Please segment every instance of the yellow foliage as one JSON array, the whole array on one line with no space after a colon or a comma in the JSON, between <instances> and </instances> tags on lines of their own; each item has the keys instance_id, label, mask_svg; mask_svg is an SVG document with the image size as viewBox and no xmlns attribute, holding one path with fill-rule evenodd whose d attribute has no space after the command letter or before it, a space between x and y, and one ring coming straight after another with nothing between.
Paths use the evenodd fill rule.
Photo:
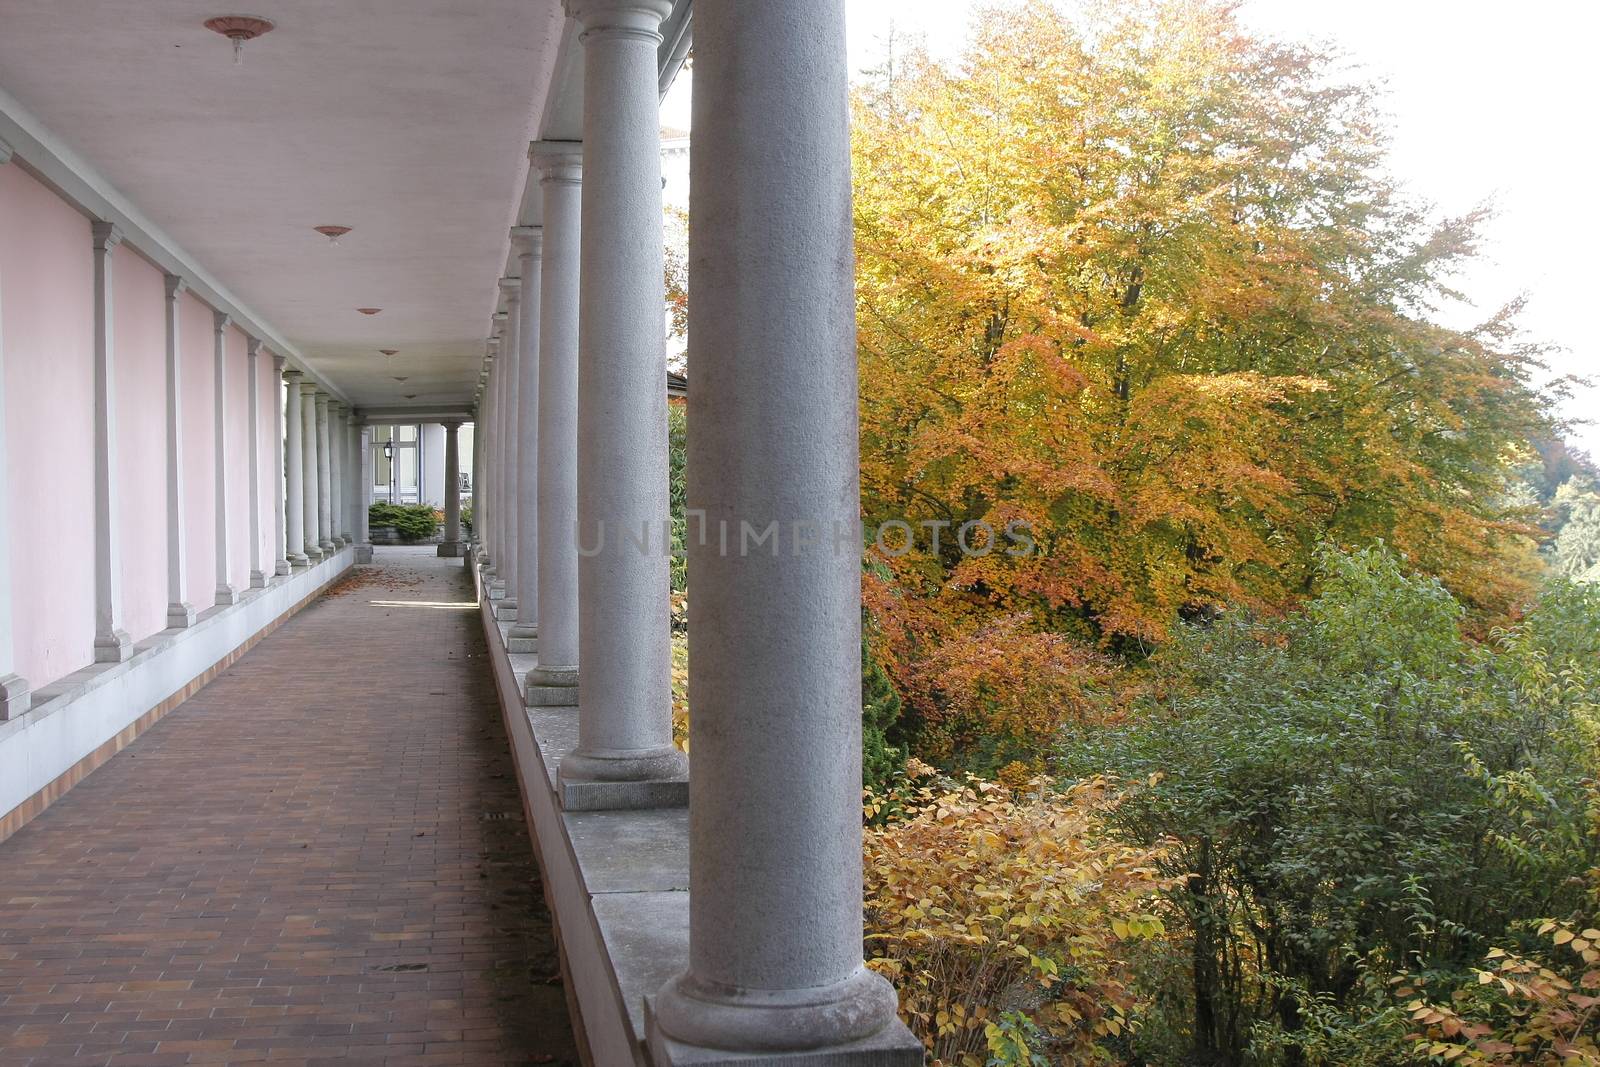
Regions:
<instances>
[{"instance_id":1,"label":"yellow foliage","mask_svg":"<svg viewBox=\"0 0 1600 1067\"><path fill-rule=\"evenodd\" d=\"M894 821L867 829L865 846L868 965L891 979L899 990L902 1017L925 1043L935 1064L980 1065L1001 1012L1021 1012L1037 1025L1062 1063L1113 1062L1099 1042L1136 1026L1141 1005L1132 985L1131 944L1164 934L1155 895L1169 884L1155 870L1162 851L1119 844L1105 830L1104 819L1128 794L1126 787L1096 779L1059 792L1047 778L1032 778L1022 790L969 777L964 785L931 778L931 769L913 760L913 780L889 796L867 796L868 821L891 815Z\"/></svg>"}]
</instances>

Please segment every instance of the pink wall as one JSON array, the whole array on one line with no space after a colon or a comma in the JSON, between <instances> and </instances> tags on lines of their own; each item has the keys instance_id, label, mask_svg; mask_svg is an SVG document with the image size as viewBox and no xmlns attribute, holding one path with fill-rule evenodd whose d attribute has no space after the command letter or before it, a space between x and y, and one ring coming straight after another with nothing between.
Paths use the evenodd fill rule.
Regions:
<instances>
[{"instance_id":1,"label":"pink wall","mask_svg":"<svg viewBox=\"0 0 1600 1067\"><path fill-rule=\"evenodd\" d=\"M0 289L3 297L4 360L14 648L18 671L36 690L93 660L93 379L92 374L93 264L89 221L13 164L0 167Z\"/></svg>"},{"instance_id":2,"label":"pink wall","mask_svg":"<svg viewBox=\"0 0 1600 1067\"><path fill-rule=\"evenodd\" d=\"M164 275L125 245L114 251L114 365L118 420L115 454L119 496L123 626L136 643L166 626L165 356Z\"/></svg>"},{"instance_id":3,"label":"pink wall","mask_svg":"<svg viewBox=\"0 0 1600 1067\"><path fill-rule=\"evenodd\" d=\"M276 461L275 428L275 390L273 362L270 350L263 347L258 356L258 399L260 407L258 426L259 430L260 482L257 487L260 503L260 528L262 568L268 575L272 575L276 554L275 510L276 476L274 466Z\"/></svg>"},{"instance_id":4,"label":"pink wall","mask_svg":"<svg viewBox=\"0 0 1600 1067\"><path fill-rule=\"evenodd\" d=\"M185 517L188 584L187 597L198 613L213 607L216 587L215 552L213 315L211 309L187 292L179 300L184 469Z\"/></svg>"}]
</instances>

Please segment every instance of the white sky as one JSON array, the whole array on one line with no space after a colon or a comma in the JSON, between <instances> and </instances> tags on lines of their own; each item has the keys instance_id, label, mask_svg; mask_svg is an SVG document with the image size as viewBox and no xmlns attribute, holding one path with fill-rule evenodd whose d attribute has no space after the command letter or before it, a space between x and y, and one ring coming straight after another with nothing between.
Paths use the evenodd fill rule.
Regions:
<instances>
[{"instance_id":1,"label":"white sky","mask_svg":"<svg viewBox=\"0 0 1600 1067\"><path fill-rule=\"evenodd\" d=\"M1530 297L1522 322L1529 337L1563 346L1551 359L1553 371L1600 378L1600 325L1590 311L1600 300L1600 210L1588 201L1600 183L1600 152L1594 144L1596 40L1600 38L1600 5L1587 0L1534 0L1513 6L1487 0L1243 0L1241 18L1258 32L1284 38L1329 40L1349 55L1364 76L1387 86L1394 137L1391 169L1414 194L1436 205L1440 214L1457 215L1492 197L1499 215L1486 231L1483 261L1457 283L1473 304L1442 312L1449 325L1465 327L1481 321L1520 292ZM954 57L965 43L974 0L847 0L851 65L856 72L881 62L887 31L922 36L934 56ZM688 128L689 85L684 77L663 105L663 123ZM1599 384L1577 394L1565 413L1574 419L1600 419ZM1576 427L1571 439L1600 459L1600 426Z\"/></svg>"}]
</instances>

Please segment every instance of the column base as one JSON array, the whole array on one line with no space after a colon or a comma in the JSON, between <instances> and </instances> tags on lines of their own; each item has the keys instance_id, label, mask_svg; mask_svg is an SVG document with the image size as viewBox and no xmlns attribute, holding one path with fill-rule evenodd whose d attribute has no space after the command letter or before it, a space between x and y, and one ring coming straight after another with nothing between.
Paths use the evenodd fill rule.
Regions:
<instances>
[{"instance_id":1,"label":"column base","mask_svg":"<svg viewBox=\"0 0 1600 1067\"><path fill-rule=\"evenodd\" d=\"M0 677L0 722L18 717L31 708L31 688L25 679L14 673Z\"/></svg>"},{"instance_id":2,"label":"column base","mask_svg":"<svg viewBox=\"0 0 1600 1067\"><path fill-rule=\"evenodd\" d=\"M325 557L333 555L337 550L338 546L330 539L325 539L319 542L319 548Z\"/></svg>"},{"instance_id":3,"label":"column base","mask_svg":"<svg viewBox=\"0 0 1600 1067\"><path fill-rule=\"evenodd\" d=\"M321 562L324 557L323 553L320 549L308 546L305 552L305 556L308 566Z\"/></svg>"},{"instance_id":4,"label":"column base","mask_svg":"<svg viewBox=\"0 0 1600 1067\"><path fill-rule=\"evenodd\" d=\"M586 752L576 750L560 758L557 774L557 787L562 808L567 811L632 810L655 808L687 807L689 794L688 761L684 753L670 745L660 749Z\"/></svg>"},{"instance_id":5,"label":"column base","mask_svg":"<svg viewBox=\"0 0 1600 1067\"><path fill-rule=\"evenodd\" d=\"M280 559L275 561L273 574L279 577L288 576L291 572L291 565L289 560L285 559Z\"/></svg>"},{"instance_id":6,"label":"column base","mask_svg":"<svg viewBox=\"0 0 1600 1067\"><path fill-rule=\"evenodd\" d=\"M356 546L355 561L358 564L372 564L374 551L371 543L363 543Z\"/></svg>"},{"instance_id":7,"label":"column base","mask_svg":"<svg viewBox=\"0 0 1600 1067\"><path fill-rule=\"evenodd\" d=\"M250 574L250 588L259 589L267 588L269 576L266 572L258 570L252 570Z\"/></svg>"},{"instance_id":8,"label":"column base","mask_svg":"<svg viewBox=\"0 0 1600 1067\"><path fill-rule=\"evenodd\" d=\"M185 629L194 625L197 615L193 606L186 602L169 603L166 615L166 624L168 629Z\"/></svg>"},{"instance_id":9,"label":"column base","mask_svg":"<svg viewBox=\"0 0 1600 1067\"><path fill-rule=\"evenodd\" d=\"M290 554L286 561L291 568L303 568L309 566L310 560L306 554Z\"/></svg>"},{"instance_id":10,"label":"column base","mask_svg":"<svg viewBox=\"0 0 1600 1067\"><path fill-rule=\"evenodd\" d=\"M525 704L531 707L575 707L578 702L578 684L579 672L577 667L545 666L541 665L530 669L525 677Z\"/></svg>"},{"instance_id":11,"label":"column base","mask_svg":"<svg viewBox=\"0 0 1600 1067\"><path fill-rule=\"evenodd\" d=\"M500 601L506 594L505 584L495 577L495 573L492 567L485 570L484 579L486 594L491 601Z\"/></svg>"},{"instance_id":12,"label":"column base","mask_svg":"<svg viewBox=\"0 0 1600 1067\"><path fill-rule=\"evenodd\" d=\"M714 987L683 973L659 993L646 998L646 1040L654 1063L661 1067L703 1066L732 1067L793 1063L797 1067L917 1067L924 1063L925 1049L896 1016L897 996L889 981L864 966L849 978L829 986L777 991Z\"/></svg>"},{"instance_id":13,"label":"column base","mask_svg":"<svg viewBox=\"0 0 1600 1067\"><path fill-rule=\"evenodd\" d=\"M533 654L537 652L537 627L518 623L512 627L507 636L507 644L508 652L512 654Z\"/></svg>"},{"instance_id":14,"label":"column base","mask_svg":"<svg viewBox=\"0 0 1600 1067\"><path fill-rule=\"evenodd\" d=\"M459 558L465 555L462 544L458 541L443 541L437 546L437 557L452 558Z\"/></svg>"},{"instance_id":15,"label":"column base","mask_svg":"<svg viewBox=\"0 0 1600 1067\"><path fill-rule=\"evenodd\" d=\"M495 616L498 621L515 621L518 613L518 603L515 597L507 596L503 594L495 603Z\"/></svg>"},{"instance_id":16,"label":"column base","mask_svg":"<svg viewBox=\"0 0 1600 1067\"><path fill-rule=\"evenodd\" d=\"M230 584L222 584L217 587L214 602L218 606L225 606L237 604L239 600L239 590Z\"/></svg>"},{"instance_id":17,"label":"column base","mask_svg":"<svg viewBox=\"0 0 1600 1067\"><path fill-rule=\"evenodd\" d=\"M120 629L116 629L107 634L97 635L94 645L94 662L99 663L117 663L127 661L132 656L132 644L128 634Z\"/></svg>"}]
</instances>

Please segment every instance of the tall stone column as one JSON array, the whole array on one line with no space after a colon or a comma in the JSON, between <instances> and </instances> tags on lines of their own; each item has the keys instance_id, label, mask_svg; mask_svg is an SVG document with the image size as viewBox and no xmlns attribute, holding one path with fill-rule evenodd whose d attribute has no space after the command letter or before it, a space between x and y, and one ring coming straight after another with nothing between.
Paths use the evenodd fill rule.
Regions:
<instances>
[{"instance_id":1,"label":"tall stone column","mask_svg":"<svg viewBox=\"0 0 1600 1067\"><path fill-rule=\"evenodd\" d=\"M11 576L10 533L12 520L6 462L8 449L6 437L3 325L3 302L0 302L0 722L19 716L31 707L31 687L26 680L15 672L15 659L13 639L13 605ZM4 141L0 141L0 167L12 159L12 149Z\"/></svg>"},{"instance_id":2,"label":"tall stone column","mask_svg":"<svg viewBox=\"0 0 1600 1067\"><path fill-rule=\"evenodd\" d=\"M262 481L260 461L260 421L259 352L262 342L253 337L247 339L247 360L249 416L248 420L249 436L248 454L249 482L250 584L252 588L265 588L268 583L269 572L265 569L261 532L260 495Z\"/></svg>"},{"instance_id":3,"label":"tall stone column","mask_svg":"<svg viewBox=\"0 0 1600 1067\"><path fill-rule=\"evenodd\" d=\"M344 534L346 542L354 544L359 522L356 512L363 495L359 480L364 473L358 449L359 428L357 423L358 411L351 407L344 422L344 445L346 458L345 469L348 473L344 511Z\"/></svg>"},{"instance_id":4,"label":"tall stone column","mask_svg":"<svg viewBox=\"0 0 1600 1067\"><path fill-rule=\"evenodd\" d=\"M474 428L471 464L471 496L472 518L470 533L471 558L473 565L481 565L485 557L482 533L483 514L481 489L484 475L484 463L483 456L485 393L487 381L487 371L481 369L474 398L472 420Z\"/></svg>"},{"instance_id":5,"label":"tall stone column","mask_svg":"<svg viewBox=\"0 0 1600 1067\"><path fill-rule=\"evenodd\" d=\"M319 478L318 441L316 411L317 387L312 383L302 381L299 386L301 397L302 455L303 461L302 474L304 551L310 562L319 562L324 556L320 543L320 529L318 521Z\"/></svg>"},{"instance_id":6,"label":"tall stone column","mask_svg":"<svg viewBox=\"0 0 1600 1067\"><path fill-rule=\"evenodd\" d=\"M317 451L318 474L316 519L318 532L318 546L325 556L331 556L337 548L332 539L331 502L332 498L331 457L328 404L330 399L329 394L319 391L314 395L314 417Z\"/></svg>"},{"instance_id":7,"label":"tall stone column","mask_svg":"<svg viewBox=\"0 0 1600 1067\"><path fill-rule=\"evenodd\" d=\"M364 423L359 426L358 447L358 464L362 474L358 508L356 520L358 542L370 555L371 545L369 522L369 510L372 502L373 476L373 459L371 443L371 427Z\"/></svg>"},{"instance_id":8,"label":"tall stone column","mask_svg":"<svg viewBox=\"0 0 1600 1067\"><path fill-rule=\"evenodd\" d=\"M165 327L166 433L165 448L168 600L165 625L170 628L188 628L195 623L196 613L187 596L187 571L184 463L179 301L188 284L181 276L166 274L165 279Z\"/></svg>"},{"instance_id":9,"label":"tall stone column","mask_svg":"<svg viewBox=\"0 0 1600 1067\"><path fill-rule=\"evenodd\" d=\"M437 556L451 558L462 556L460 513L460 470L458 433L461 423L458 419L443 422L445 436L444 459L444 537L437 551Z\"/></svg>"},{"instance_id":10,"label":"tall stone column","mask_svg":"<svg viewBox=\"0 0 1600 1067\"><path fill-rule=\"evenodd\" d=\"M232 320L229 315L214 311L214 468L216 588L214 602L218 605L230 605L238 602L239 592L231 581L231 555L229 541L229 490L227 437L228 415L226 404L226 334Z\"/></svg>"},{"instance_id":11,"label":"tall stone column","mask_svg":"<svg viewBox=\"0 0 1600 1067\"><path fill-rule=\"evenodd\" d=\"M578 405L578 501L580 706L579 744L559 765L565 806L645 806L686 799L687 758L673 745L670 706L669 544L662 543L668 528L668 457L663 310L664 288L657 54L660 21L672 10L670 0L567 0L568 13L579 21L584 52L584 187L582 209ZM576 783L634 783L635 790L575 788Z\"/></svg>"},{"instance_id":12,"label":"tall stone column","mask_svg":"<svg viewBox=\"0 0 1600 1067\"><path fill-rule=\"evenodd\" d=\"M273 395L273 437L274 443L272 461L274 468L273 480L274 490L274 575L287 576L290 572L288 546L288 528L286 512L285 432L286 426L283 379L287 358L275 352L272 357L273 369L272 385Z\"/></svg>"},{"instance_id":13,"label":"tall stone column","mask_svg":"<svg viewBox=\"0 0 1600 1067\"><path fill-rule=\"evenodd\" d=\"M94 446L95 586L96 600L94 649L96 662L123 662L132 655L131 639L122 627L118 487L115 466L116 419L114 382L112 252L122 239L122 233L110 222L92 222L94 277Z\"/></svg>"},{"instance_id":14,"label":"tall stone column","mask_svg":"<svg viewBox=\"0 0 1600 1067\"><path fill-rule=\"evenodd\" d=\"M508 634L508 651L527 655L537 651L538 611L537 523L538 335L542 234L538 227L518 227L513 230L513 242L519 257L519 290L514 312L518 315L515 356L516 397L513 414L513 500L515 549L516 621Z\"/></svg>"},{"instance_id":15,"label":"tall stone column","mask_svg":"<svg viewBox=\"0 0 1600 1067\"><path fill-rule=\"evenodd\" d=\"M494 441L496 387L498 379L496 364L499 342L498 338L490 338L486 347L483 393L481 408L484 416L477 433L481 437L482 473L482 487L480 495L480 513L474 516L483 533L482 570L486 592L491 599L499 595L495 587L497 540L495 522L496 518Z\"/></svg>"},{"instance_id":16,"label":"tall stone column","mask_svg":"<svg viewBox=\"0 0 1600 1067\"><path fill-rule=\"evenodd\" d=\"M501 278L500 285L506 306L500 364L501 384L497 433L500 461L499 490L501 497L500 526L503 543L498 559L498 576L504 588L504 595L498 607L497 618L516 619L519 587L517 476L518 458L516 450L520 351L520 281L515 278Z\"/></svg>"},{"instance_id":17,"label":"tall stone column","mask_svg":"<svg viewBox=\"0 0 1600 1067\"><path fill-rule=\"evenodd\" d=\"M286 396L285 429L285 531L286 559L291 567L304 567L310 563L306 550L305 491L305 445L301 382L302 372L291 369L283 372Z\"/></svg>"},{"instance_id":18,"label":"tall stone column","mask_svg":"<svg viewBox=\"0 0 1600 1067\"><path fill-rule=\"evenodd\" d=\"M327 432L329 447L329 516L328 537L336 549L345 543L340 534L343 486L343 435L341 429L341 413L344 405L330 399L327 404Z\"/></svg>"},{"instance_id":19,"label":"tall stone column","mask_svg":"<svg viewBox=\"0 0 1600 1067\"><path fill-rule=\"evenodd\" d=\"M862 965L860 570L856 346L844 0L696 0L694 130L689 373L696 393L688 430L688 506L705 524L689 531L692 726L689 968L655 999L648 1039L656 1064L703 1062L683 1045L735 1050L818 1050L805 1062L921 1065L923 1049L896 1019L896 995L887 981ZM772 550L734 548L751 528L778 531Z\"/></svg>"},{"instance_id":20,"label":"tall stone column","mask_svg":"<svg viewBox=\"0 0 1600 1067\"><path fill-rule=\"evenodd\" d=\"M507 329L506 312L496 312L495 317L494 361L490 373L492 426L489 447L491 451L491 473L490 488L492 507L490 512L494 533L494 539L491 549L492 596L498 599L508 594L505 581L507 569L505 467L505 422L506 380L511 351Z\"/></svg>"},{"instance_id":21,"label":"tall stone column","mask_svg":"<svg viewBox=\"0 0 1600 1067\"><path fill-rule=\"evenodd\" d=\"M576 704L579 669L578 615L579 611L578 557L574 537L577 519L577 454L579 269L582 163L582 144L571 142L538 142L530 149L531 162L539 171L544 236L540 280L537 448L537 497L539 612L539 664L526 675L528 703L567 707Z\"/></svg>"}]
</instances>

